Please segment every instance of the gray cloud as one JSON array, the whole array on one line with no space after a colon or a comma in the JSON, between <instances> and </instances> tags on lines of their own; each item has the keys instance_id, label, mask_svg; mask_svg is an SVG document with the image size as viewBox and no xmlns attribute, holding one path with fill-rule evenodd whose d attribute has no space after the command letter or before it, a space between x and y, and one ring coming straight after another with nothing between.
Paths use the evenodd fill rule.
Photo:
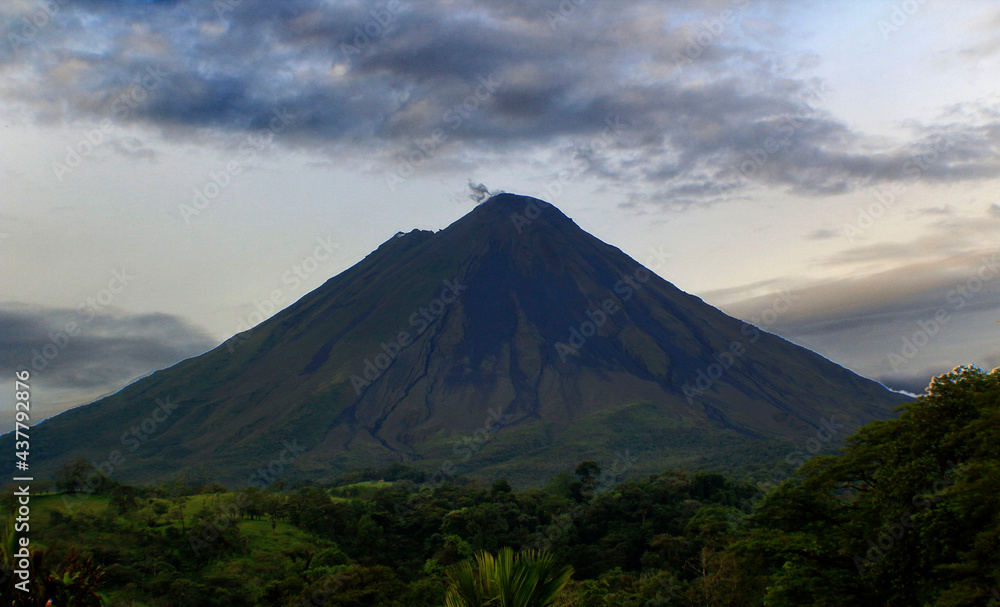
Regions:
<instances>
[{"instance_id":1,"label":"gray cloud","mask_svg":"<svg viewBox=\"0 0 1000 607\"><path fill-rule=\"evenodd\" d=\"M822 228L823 229L818 229L811 232L805 237L808 240L826 240L841 237L842 233L832 229Z\"/></svg>"},{"instance_id":2,"label":"gray cloud","mask_svg":"<svg viewBox=\"0 0 1000 607\"><path fill-rule=\"evenodd\" d=\"M1000 350L997 346L1000 329L1000 254L992 237L1000 227L988 212L984 218L948 218L909 241L856 247L816 261L820 264L850 270L854 275L848 279L820 282L791 277L706 293L705 300L718 304L727 312L816 351L835 361L852 361L852 369L896 389L922 393L930 378L960 365L977 364L989 369L1000 365ZM791 303L781 306L779 299Z\"/></svg>"},{"instance_id":3,"label":"gray cloud","mask_svg":"<svg viewBox=\"0 0 1000 607\"><path fill-rule=\"evenodd\" d=\"M586 172L596 179L639 186L627 201L634 208L649 205L682 206L735 198L747 185L764 184L806 195L834 194L886 182L949 182L999 176L1000 115L994 107L972 104L953 107L934 124L910 124L911 140L889 144L858 133L823 110L824 87L799 73L808 57L778 60L742 33L743 3L635 1L627 4L544 2L317 2L117 2L95 0L65 5L29 38L23 34L26 15L7 5L2 35L13 51L0 60L0 69L24 75L1 84L5 97L28 106L39 120L111 120L157 126L169 137L216 137L235 146L249 132L267 127L278 109L295 116L281 136L281 144L336 154L344 147L377 147L388 164L442 128L448 140L440 146L441 168L462 165L464 152L486 143L494 150L529 150L571 140L585 142L602 133L609 116L629 125L599 149L588 149ZM736 17L720 34L706 37L703 22L734 6ZM566 155L577 156L581 144L565 146Z\"/></svg>"},{"instance_id":4,"label":"gray cloud","mask_svg":"<svg viewBox=\"0 0 1000 607\"><path fill-rule=\"evenodd\" d=\"M118 388L135 378L204 352L217 344L206 333L177 317L161 313L145 314L110 313L98 315L89 310L82 314L75 310L46 308L38 306L8 303L0 311L0 329L4 344L0 354L0 369L6 377L13 377L14 370L29 369L34 382L55 390L71 390L89 394L104 393Z\"/></svg>"},{"instance_id":5,"label":"gray cloud","mask_svg":"<svg viewBox=\"0 0 1000 607\"><path fill-rule=\"evenodd\" d=\"M758 315L769 307L778 292L792 292L797 302L779 316L776 326L798 332L821 331L825 328L865 327L867 323L881 317L905 321L931 316L940 308L948 308L960 303L961 311L1000 309L1000 277L997 273L999 251L973 248L943 259L907 261L906 251L919 249L916 245L908 244L878 245L854 249L831 256L831 263L852 265L870 260L880 261L882 266L892 268L870 273L860 273L852 278L818 283L800 279L788 278L704 293L706 300L720 303L726 310L743 318ZM972 296L955 296L955 292L969 283Z\"/></svg>"},{"instance_id":6,"label":"gray cloud","mask_svg":"<svg viewBox=\"0 0 1000 607\"><path fill-rule=\"evenodd\" d=\"M956 213L956 208L952 205L944 205L946 206L928 207L916 210L915 213L919 215L942 216L954 216Z\"/></svg>"}]
</instances>

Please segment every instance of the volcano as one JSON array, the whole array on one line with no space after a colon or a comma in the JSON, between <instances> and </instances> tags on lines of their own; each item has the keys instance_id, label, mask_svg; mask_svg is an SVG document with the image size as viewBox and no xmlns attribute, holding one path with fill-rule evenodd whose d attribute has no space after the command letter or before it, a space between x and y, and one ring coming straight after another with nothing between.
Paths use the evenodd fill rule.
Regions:
<instances>
[{"instance_id":1,"label":"volcano","mask_svg":"<svg viewBox=\"0 0 1000 607\"><path fill-rule=\"evenodd\" d=\"M622 469L658 471L666 467L733 469L749 462L776 463L790 451L811 442L837 440L861 424L886 417L907 399L810 351L729 316L677 288L618 249L587 233L550 203L524 196L500 193L443 230L397 233L367 257L267 320L206 353L137 381L115 394L47 420L33 429L33 469L41 477L82 456L120 481L156 481L184 473L187 477L239 484L284 478L328 479L350 469L378 467L398 462L428 470L537 483L586 459Z\"/></svg>"}]
</instances>

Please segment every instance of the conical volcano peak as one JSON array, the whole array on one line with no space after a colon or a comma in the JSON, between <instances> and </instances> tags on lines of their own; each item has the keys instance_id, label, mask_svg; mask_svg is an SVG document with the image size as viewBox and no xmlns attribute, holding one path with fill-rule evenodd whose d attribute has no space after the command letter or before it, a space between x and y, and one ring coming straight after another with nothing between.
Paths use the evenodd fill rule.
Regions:
<instances>
[{"instance_id":1,"label":"conical volcano peak","mask_svg":"<svg viewBox=\"0 0 1000 607\"><path fill-rule=\"evenodd\" d=\"M431 470L461 453L460 473L535 482L627 446L643 452L644 471L732 462L816 435L820 420L837 418L838 428L884 417L905 399L809 351L728 316L655 276L619 249L586 232L552 204L532 197L506 193L491 197L442 230L399 232L362 260L261 324L207 353L136 382L97 403L67 411L33 429L33 473L53 474L78 458L101 461L127 428L143 426L151 403L169 394L174 410L128 461L120 480L163 478L185 471L222 482L244 483L257 462L246 454L275 457L293 440L306 449L284 473L330 479L346 471L403 462Z\"/></svg>"},{"instance_id":2,"label":"conical volcano peak","mask_svg":"<svg viewBox=\"0 0 1000 607\"><path fill-rule=\"evenodd\" d=\"M552 205L542 200L533 197L521 195L513 193L502 192L491 197L479 205L480 208L485 207L496 207L511 211L521 210L525 206L533 202L538 205L552 207Z\"/></svg>"},{"instance_id":3,"label":"conical volcano peak","mask_svg":"<svg viewBox=\"0 0 1000 607\"><path fill-rule=\"evenodd\" d=\"M528 231L559 229L571 226L577 228L573 221L552 204L537 198L510 193L500 193L491 197L479 205L465 217L480 225L488 224L495 228L499 228L506 232L510 231L519 234Z\"/></svg>"},{"instance_id":4,"label":"conical volcano peak","mask_svg":"<svg viewBox=\"0 0 1000 607\"><path fill-rule=\"evenodd\" d=\"M497 212L518 213L531 215L535 213L551 212L561 218L568 219L559 209L550 203L534 197L510 193L501 193L493 196L478 206L477 209L491 209Z\"/></svg>"}]
</instances>

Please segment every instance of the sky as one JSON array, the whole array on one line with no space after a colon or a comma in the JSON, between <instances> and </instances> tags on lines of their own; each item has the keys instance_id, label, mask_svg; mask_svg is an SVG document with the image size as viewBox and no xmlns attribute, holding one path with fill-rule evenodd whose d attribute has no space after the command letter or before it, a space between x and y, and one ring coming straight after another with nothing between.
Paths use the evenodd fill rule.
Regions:
<instances>
[{"instance_id":1,"label":"sky","mask_svg":"<svg viewBox=\"0 0 1000 607\"><path fill-rule=\"evenodd\" d=\"M921 393L931 377L961 364L1000 367L1000 4L986 0L804 1L391 0L371 2L228 0L7 0L0 5L0 423L12 420L14 371L31 370L35 420L115 391L146 374L203 352L283 308L358 261L398 231L443 228L472 209L483 190L531 195L552 202L587 231L618 247L686 292L895 389Z\"/></svg>"}]
</instances>

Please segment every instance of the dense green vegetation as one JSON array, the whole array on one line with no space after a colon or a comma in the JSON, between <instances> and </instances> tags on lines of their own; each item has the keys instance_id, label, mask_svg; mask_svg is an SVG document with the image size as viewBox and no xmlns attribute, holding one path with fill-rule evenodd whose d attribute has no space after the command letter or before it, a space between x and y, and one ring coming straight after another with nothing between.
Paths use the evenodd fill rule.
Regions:
<instances>
[{"instance_id":1,"label":"dense green vegetation","mask_svg":"<svg viewBox=\"0 0 1000 607\"><path fill-rule=\"evenodd\" d=\"M673 606L950 606L1000 604L1000 372L963 368L935 379L925 396L903 407L896 419L870 424L849 438L839 455L813 457L782 485L760 486L714 473L671 471L610 484L595 462L584 462L539 489L515 491L502 478L489 485L462 479L441 480L401 466L324 485L252 487L230 492L226 487L175 483L149 487L121 486L96 475L83 464L65 469L55 491L32 500L35 602L13 590L9 570L0 573L4 604L16 596L22 605L44 604L44 597L63 597L57 604L216 605L442 606L448 605ZM0 536L0 556L9 564L11 528ZM521 587L523 602L490 602ZM0 509L13 512L12 493L6 491Z\"/></svg>"}]
</instances>

